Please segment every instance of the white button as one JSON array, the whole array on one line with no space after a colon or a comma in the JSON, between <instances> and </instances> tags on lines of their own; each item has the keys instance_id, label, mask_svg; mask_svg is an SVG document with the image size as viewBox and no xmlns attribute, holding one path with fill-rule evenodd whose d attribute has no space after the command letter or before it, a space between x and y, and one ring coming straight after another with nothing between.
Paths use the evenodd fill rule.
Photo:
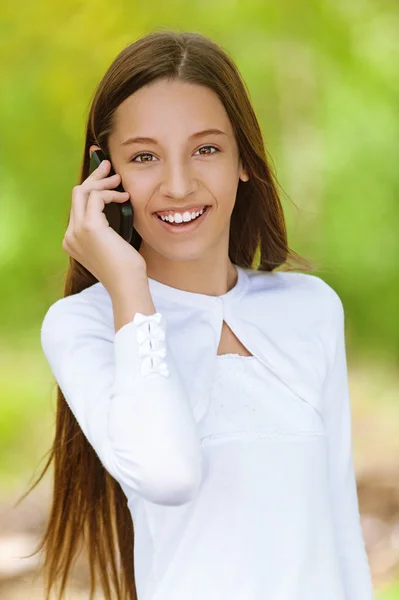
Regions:
<instances>
[{"instance_id":1,"label":"white button","mask_svg":"<svg viewBox=\"0 0 399 600\"><path fill-rule=\"evenodd\" d=\"M151 315L144 315L143 313L137 312L134 317L132 322L136 324L136 339L139 345L140 367L140 372L143 377L154 373L158 373L166 377L170 375L166 364L164 360L166 356L165 335L165 322L161 313L155 313Z\"/></svg>"}]
</instances>

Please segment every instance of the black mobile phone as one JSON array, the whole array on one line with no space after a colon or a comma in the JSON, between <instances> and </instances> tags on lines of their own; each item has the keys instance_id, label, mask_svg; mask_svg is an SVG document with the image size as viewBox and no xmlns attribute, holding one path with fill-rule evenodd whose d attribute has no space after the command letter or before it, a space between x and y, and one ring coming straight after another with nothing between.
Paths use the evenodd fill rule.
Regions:
<instances>
[{"instance_id":1,"label":"black mobile phone","mask_svg":"<svg viewBox=\"0 0 399 600\"><path fill-rule=\"evenodd\" d=\"M107 219L110 226L126 241L130 244L138 251L141 243L141 237L133 226L133 217L134 215L133 208L130 199L123 203L113 202L105 204L103 211ZM89 170L90 174L97 168L104 159L110 160L108 156L101 150L96 150L92 152L90 160L90 166ZM125 191L121 183L114 189L120 193ZM108 176L116 174L111 163L111 167Z\"/></svg>"}]
</instances>

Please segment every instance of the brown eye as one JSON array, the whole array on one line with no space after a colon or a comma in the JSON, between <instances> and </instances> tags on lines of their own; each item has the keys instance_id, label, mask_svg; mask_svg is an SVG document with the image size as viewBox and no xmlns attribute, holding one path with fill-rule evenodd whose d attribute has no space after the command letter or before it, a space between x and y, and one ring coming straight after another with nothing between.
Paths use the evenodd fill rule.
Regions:
<instances>
[{"instance_id":1,"label":"brown eye","mask_svg":"<svg viewBox=\"0 0 399 600\"><path fill-rule=\"evenodd\" d=\"M151 160L153 159L147 160L141 160L137 161L136 159L140 157L153 157L155 156L150 153L144 152L137 154L133 159L132 157L131 162L145 163L146 162L155 162ZM206 145L197 150L197 152L204 149L208 150L213 148L214 152L201 152L200 154L204 155L205 156L213 154L219 152L219 149L214 146L210 145Z\"/></svg>"},{"instance_id":2,"label":"brown eye","mask_svg":"<svg viewBox=\"0 0 399 600\"><path fill-rule=\"evenodd\" d=\"M201 151L200 150L213 148L215 151L216 152L212 152L202 153L200 154L207 155L214 154L219 151L216 147L209 145L205 146L204 146L199 149L198 150L197 152Z\"/></svg>"},{"instance_id":3,"label":"brown eye","mask_svg":"<svg viewBox=\"0 0 399 600\"><path fill-rule=\"evenodd\" d=\"M150 153L140 153L133 158L131 162L141 162L139 163L148 162L152 162L152 160L148 160L142 161L144 160L136 161L136 158L144 156L155 156Z\"/></svg>"}]
</instances>

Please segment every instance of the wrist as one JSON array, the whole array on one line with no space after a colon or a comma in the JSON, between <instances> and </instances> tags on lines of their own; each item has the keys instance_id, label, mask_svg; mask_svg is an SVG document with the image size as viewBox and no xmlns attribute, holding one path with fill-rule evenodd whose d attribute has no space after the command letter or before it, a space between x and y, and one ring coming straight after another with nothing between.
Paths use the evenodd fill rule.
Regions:
<instances>
[{"instance_id":1,"label":"wrist","mask_svg":"<svg viewBox=\"0 0 399 600\"><path fill-rule=\"evenodd\" d=\"M139 269L134 272L130 272L128 277L124 275L124 279L119 279L118 283L114 284L109 291L112 301L116 301L119 302L127 298L128 299L136 297L150 292L148 278L145 269Z\"/></svg>"},{"instance_id":2,"label":"wrist","mask_svg":"<svg viewBox=\"0 0 399 600\"><path fill-rule=\"evenodd\" d=\"M115 330L118 331L123 325L132 321L137 312L147 315L151 315L156 313L156 309L151 295L147 278L137 278L130 282L121 289L114 290L111 297L113 308Z\"/></svg>"}]
</instances>

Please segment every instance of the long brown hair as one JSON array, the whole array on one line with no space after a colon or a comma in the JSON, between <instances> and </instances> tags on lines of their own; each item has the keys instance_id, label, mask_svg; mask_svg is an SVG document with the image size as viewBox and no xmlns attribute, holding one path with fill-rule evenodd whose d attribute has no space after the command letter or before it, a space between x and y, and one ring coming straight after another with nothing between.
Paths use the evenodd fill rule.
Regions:
<instances>
[{"instance_id":1,"label":"long brown hair","mask_svg":"<svg viewBox=\"0 0 399 600\"><path fill-rule=\"evenodd\" d=\"M123 101L143 86L159 78L175 79L208 87L217 93L227 112L234 130L243 166L248 170L249 182L239 182L230 228L229 258L235 264L245 268L255 268L262 271L287 270L312 271L310 263L288 248L286 227L276 179L267 159L260 128L250 101L247 89L231 57L215 43L198 33L186 32L180 33L160 28L139 39L121 51L109 67L94 93L87 121L86 134L79 184L89 176L89 147L94 144L100 146L109 156L108 137L112 129L114 112ZM106 600L137 600L134 572L134 531L131 516L122 489L103 467L81 430L58 385L55 436L48 460L40 476L19 502L39 483L54 460L53 498L46 530L35 553L44 551L43 572L46 584L46 600L49 600L51 589L59 584L59 599L63 597L71 568L82 546L87 550L91 583L90 596L91 600L99 582ZM78 293L97 282L96 278L77 261L70 258L64 289L64 296Z\"/></svg>"}]
</instances>

